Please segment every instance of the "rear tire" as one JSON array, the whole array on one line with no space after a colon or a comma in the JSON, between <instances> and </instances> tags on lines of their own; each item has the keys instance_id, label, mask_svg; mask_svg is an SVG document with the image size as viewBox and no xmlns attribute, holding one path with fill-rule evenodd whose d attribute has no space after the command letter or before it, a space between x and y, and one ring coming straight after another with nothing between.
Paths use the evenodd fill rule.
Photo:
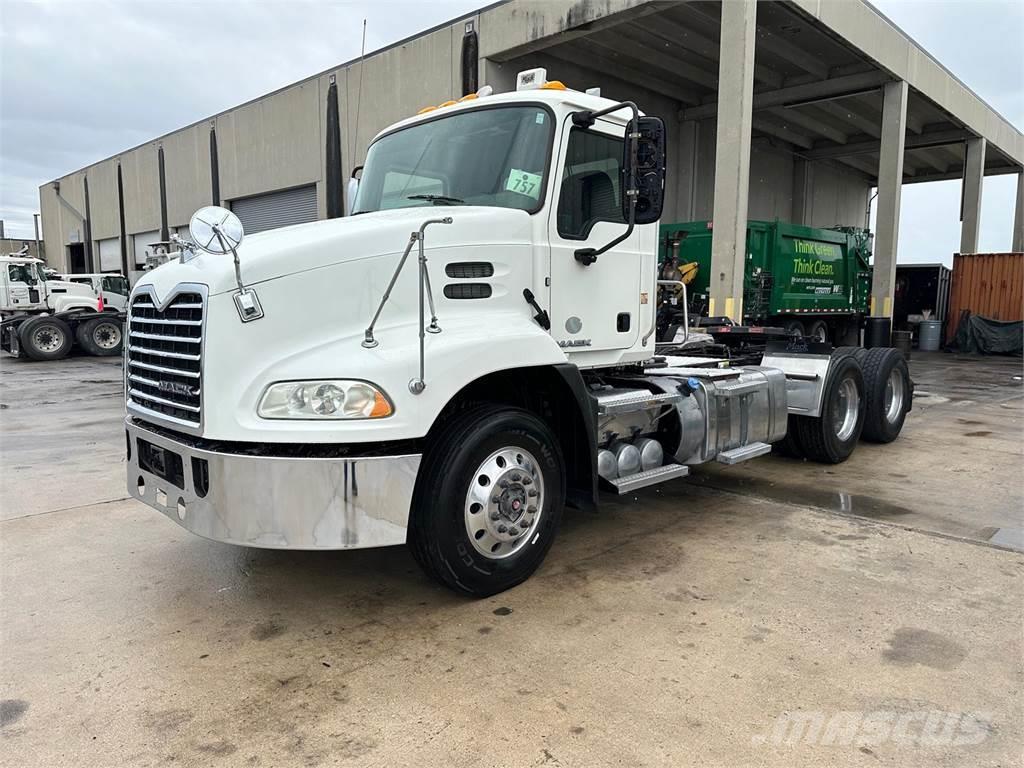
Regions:
<instances>
[{"instance_id":1,"label":"rear tire","mask_svg":"<svg viewBox=\"0 0 1024 768\"><path fill-rule=\"evenodd\" d=\"M61 359L68 355L72 347L72 333L68 324L58 318L47 316L43 316L30 319L20 325L18 330L20 346L31 360L42 361Z\"/></svg>"},{"instance_id":2,"label":"rear tire","mask_svg":"<svg viewBox=\"0 0 1024 768\"><path fill-rule=\"evenodd\" d=\"M797 440L807 458L820 463L835 464L843 462L852 454L863 429L866 406L864 379L860 364L852 354L833 359L823 395L820 417L800 416L792 417L796 431Z\"/></svg>"},{"instance_id":3,"label":"rear tire","mask_svg":"<svg viewBox=\"0 0 1024 768\"><path fill-rule=\"evenodd\" d=\"M815 320L810 325L807 334L810 341L825 343L830 343L830 331L826 322L822 320Z\"/></svg>"},{"instance_id":4,"label":"rear tire","mask_svg":"<svg viewBox=\"0 0 1024 768\"><path fill-rule=\"evenodd\" d=\"M424 455L411 509L407 541L415 559L428 575L452 590L473 597L486 597L506 590L524 581L538 568L550 548L561 519L565 498L564 462L559 443L547 425L527 410L497 405L479 405L443 424Z\"/></svg>"},{"instance_id":5,"label":"rear tire","mask_svg":"<svg viewBox=\"0 0 1024 768\"><path fill-rule=\"evenodd\" d=\"M799 319L791 319L785 322L784 329L788 336L793 336L802 337L806 335L804 325Z\"/></svg>"},{"instance_id":6,"label":"rear tire","mask_svg":"<svg viewBox=\"0 0 1024 768\"><path fill-rule=\"evenodd\" d=\"M80 346L88 353L95 356L113 356L121 354L123 346L123 325L116 317L107 317L101 316L81 323L77 327L75 335Z\"/></svg>"},{"instance_id":7,"label":"rear tire","mask_svg":"<svg viewBox=\"0 0 1024 768\"><path fill-rule=\"evenodd\" d=\"M900 351L893 348L875 348L864 351L863 368L867 406L863 434L865 440L878 443L890 443L899 436L907 414L912 406L913 386L906 361Z\"/></svg>"}]
</instances>

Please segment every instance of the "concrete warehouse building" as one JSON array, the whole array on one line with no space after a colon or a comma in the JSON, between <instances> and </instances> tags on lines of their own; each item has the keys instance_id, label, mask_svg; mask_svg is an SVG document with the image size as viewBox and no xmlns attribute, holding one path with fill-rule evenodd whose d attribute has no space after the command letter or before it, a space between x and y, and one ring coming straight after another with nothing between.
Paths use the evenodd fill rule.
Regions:
<instances>
[{"instance_id":1,"label":"concrete warehouse building","mask_svg":"<svg viewBox=\"0 0 1024 768\"><path fill-rule=\"evenodd\" d=\"M345 185L374 135L390 123L489 85L498 91L513 90L516 72L538 66L573 89L600 87L604 96L635 100L643 111L664 117L669 131L668 185L664 221L714 219L712 298L718 301L717 313L739 316L746 218L778 219L815 226L865 225L872 188L878 187L873 315L891 315L901 184L963 178L961 252L976 251L983 175L1018 174L1013 249L1024 250L1024 136L868 3L857 0L670 2L658 0L506 0L351 61L40 186L46 252L55 268L74 271L124 270L135 275L152 243L186 231L191 213L213 202L235 210L248 232L343 215Z\"/></svg>"}]
</instances>

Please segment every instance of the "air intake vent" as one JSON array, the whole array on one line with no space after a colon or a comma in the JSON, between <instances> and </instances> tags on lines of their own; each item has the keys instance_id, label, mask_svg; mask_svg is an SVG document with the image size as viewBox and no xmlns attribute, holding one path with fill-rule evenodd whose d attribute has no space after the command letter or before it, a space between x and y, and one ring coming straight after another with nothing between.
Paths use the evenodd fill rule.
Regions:
<instances>
[{"instance_id":1,"label":"air intake vent","mask_svg":"<svg viewBox=\"0 0 1024 768\"><path fill-rule=\"evenodd\" d=\"M489 298L492 294L492 289L490 285L485 283L462 283L458 284L447 284L444 288L444 294L446 298L453 299L482 299Z\"/></svg>"},{"instance_id":2,"label":"air intake vent","mask_svg":"<svg viewBox=\"0 0 1024 768\"><path fill-rule=\"evenodd\" d=\"M178 294L164 310L158 309L150 295L144 293L135 297L130 307L127 384L129 402L156 414L197 427L201 422L201 356L204 301L202 294L190 292Z\"/></svg>"},{"instance_id":3,"label":"air intake vent","mask_svg":"<svg viewBox=\"0 0 1024 768\"><path fill-rule=\"evenodd\" d=\"M477 279L491 277L494 273L494 268L492 263L486 262L458 262L447 264L445 268L446 275L451 278L472 279Z\"/></svg>"}]
</instances>

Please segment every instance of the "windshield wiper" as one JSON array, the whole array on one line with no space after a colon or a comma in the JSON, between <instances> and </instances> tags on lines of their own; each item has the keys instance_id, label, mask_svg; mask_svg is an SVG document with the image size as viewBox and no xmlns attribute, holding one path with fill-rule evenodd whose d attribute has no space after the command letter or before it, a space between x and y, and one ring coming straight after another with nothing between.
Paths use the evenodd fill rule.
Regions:
<instances>
[{"instance_id":1,"label":"windshield wiper","mask_svg":"<svg viewBox=\"0 0 1024 768\"><path fill-rule=\"evenodd\" d=\"M458 198L441 195L423 194L418 194L407 196L407 199L414 200L426 200L436 205L452 205L465 204L464 200Z\"/></svg>"}]
</instances>

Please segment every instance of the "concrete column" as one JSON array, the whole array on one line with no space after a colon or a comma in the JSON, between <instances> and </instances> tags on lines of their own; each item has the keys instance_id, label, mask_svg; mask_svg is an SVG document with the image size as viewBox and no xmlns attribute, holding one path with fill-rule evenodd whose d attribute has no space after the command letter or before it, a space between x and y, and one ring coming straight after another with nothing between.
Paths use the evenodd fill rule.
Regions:
<instances>
[{"instance_id":1,"label":"concrete column","mask_svg":"<svg viewBox=\"0 0 1024 768\"><path fill-rule=\"evenodd\" d=\"M901 192L903 173L908 87L906 81L888 82L883 88L883 103L878 181L878 193L871 309L870 316L891 318L892 314L897 258Z\"/></svg>"},{"instance_id":2,"label":"concrete column","mask_svg":"<svg viewBox=\"0 0 1024 768\"><path fill-rule=\"evenodd\" d=\"M1024 171L1017 173L1017 183L1016 200L1014 220L1012 242L1012 252L1024 252Z\"/></svg>"},{"instance_id":3,"label":"concrete column","mask_svg":"<svg viewBox=\"0 0 1024 768\"><path fill-rule=\"evenodd\" d=\"M754 59L756 30L756 0L732 0L721 4L720 67L719 72L715 179L709 313L713 316L725 315L742 324L743 277L746 254Z\"/></svg>"},{"instance_id":4,"label":"concrete column","mask_svg":"<svg viewBox=\"0 0 1024 768\"><path fill-rule=\"evenodd\" d=\"M696 221L697 187L700 160L697 143L699 135L700 125L698 121L683 121L679 123L678 143L674 149L675 160L676 196L675 214L671 220L680 221Z\"/></svg>"},{"instance_id":5,"label":"concrete column","mask_svg":"<svg viewBox=\"0 0 1024 768\"><path fill-rule=\"evenodd\" d=\"M792 204L791 222L795 224L809 225L809 207L808 203L812 196L811 183L811 162L798 157L794 157Z\"/></svg>"},{"instance_id":6,"label":"concrete column","mask_svg":"<svg viewBox=\"0 0 1024 768\"><path fill-rule=\"evenodd\" d=\"M960 253L976 253L978 248L986 143L985 138L971 138L966 143L966 155L963 179L962 196Z\"/></svg>"}]
</instances>

